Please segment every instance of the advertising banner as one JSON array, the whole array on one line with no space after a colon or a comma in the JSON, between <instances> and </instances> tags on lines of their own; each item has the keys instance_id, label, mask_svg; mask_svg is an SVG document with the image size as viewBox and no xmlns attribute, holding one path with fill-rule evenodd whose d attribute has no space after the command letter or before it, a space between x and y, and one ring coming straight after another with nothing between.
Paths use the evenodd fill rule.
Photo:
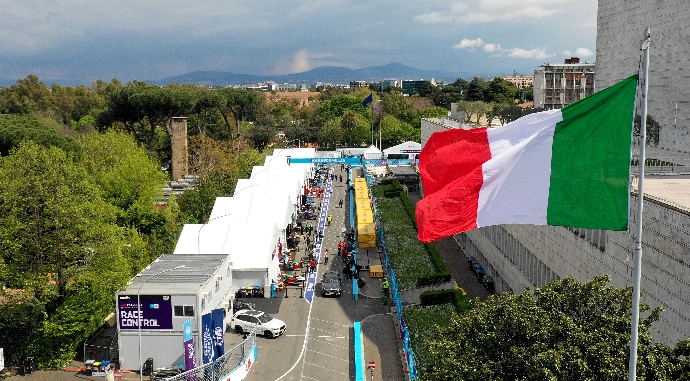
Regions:
<instances>
[{"instance_id":1,"label":"advertising banner","mask_svg":"<svg viewBox=\"0 0 690 381\"><path fill-rule=\"evenodd\" d=\"M202 316L202 328L201 332L202 348L202 360L204 364L211 362L214 358L213 330L213 325L211 312L206 314Z\"/></svg>"},{"instance_id":2,"label":"advertising banner","mask_svg":"<svg viewBox=\"0 0 690 381\"><path fill-rule=\"evenodd\" d=\"M214 354L213 359L214 361L224 354L224 330L225 332L224 321L225 312L222 308L220 309L214 309L212 312L213 336L214 350Z\"/></svg>"},{"instance_id":3,"label":"advertising banner","mask_svg":"<svg viewBox=\"0 0 690 381\"><path fill-rule=\"evenodd\" d=\"M190 370L196 368L196 359L194 343L193 335L192 330L192 319L186 319L183 324L183 336L185 355L185 366L186 370Z\"/></svg>"},{"instance_id":4,"label":"advertising banner","mask_svg":"<svg viewBox=\"0 0 690 381\"><path fill-rule=\"evenodd\" d=\"M137 295L119 295L117 304L118 312L118 325L121 330L138 330L140 321L142 330L152 330L173 329L172 303L170 295L139 295L140 307L137 303Z\"/></svg>"}]
</instances>

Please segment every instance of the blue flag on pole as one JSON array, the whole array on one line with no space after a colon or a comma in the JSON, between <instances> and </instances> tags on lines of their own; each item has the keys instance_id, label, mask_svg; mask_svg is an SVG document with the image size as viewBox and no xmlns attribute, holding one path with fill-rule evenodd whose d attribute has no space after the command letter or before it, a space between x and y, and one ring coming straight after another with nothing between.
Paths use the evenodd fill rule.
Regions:
<instances>
[{"instance_id":1,"label":"blue flag on pole","mask_svg":"<svg viewBox=\"0 0 690 381\"><path fill-rule=\"evenodd\" d=\"M362 102L362 106L365 107L371 103L373 102L373 93L369 93L371 94Z\"/></svg>"},{"instance_id":2,"label":"blue flag on pole","mask_svg":"<svg viewBox=\"0 0 690 381\"><path fill-rule=\"evenodd\" d=\"M202 340L202 354L203 364L209 363L213 360L215 347L213 341L213 325L211 312L206 314L202 316L202 328L201 332Z\"/></svg>"},{"instance_id":3,"label":"blue flag on pole","mask_svg":"<svg viewBox=\"0 0 690 381\"><path fill-rule=\"evenodd\" d=\"M225 332L224 315L225 317L224 309L220 308L221 309L214 309L212 312L213 338L214 348L214 352L213 361L214 361L224 354L224 330Z\"/></svg>"}]
</instances>

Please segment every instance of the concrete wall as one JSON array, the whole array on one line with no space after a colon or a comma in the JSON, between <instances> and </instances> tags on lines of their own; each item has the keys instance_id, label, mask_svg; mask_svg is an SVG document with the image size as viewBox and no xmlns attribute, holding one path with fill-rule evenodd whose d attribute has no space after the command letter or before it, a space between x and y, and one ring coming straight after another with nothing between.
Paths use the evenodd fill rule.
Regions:
<instances>
[{"instance_id":1,"label":"concrete wall","mask_svg":"<svg viewBox=\"0 0 690 381\"><path fill-rule=\"evenodd\" d=\"M648 98L648 114L661 124L659 147L671 150L675 149L685 152L690 152L690 61L690 2L683 0L598 0L596 89L602 89L632 75L637 73L640 60L640 44L645 26L649 27L651 32L649 93Z\"/></svg>"},{"instance_id":2,"label":"concrete wall","mask_svg":"<svg viewBox=\"0 0 690 381\"><path fill-rule=\"evenodd\" d=\"M477 229L454 237L466 254L475 256L495 280L497 293L509 291L520 293L527 287L535 287L554 280L570 276L581 282L586 282L599 275L609 274L613 285L620 287L632 287L633 256L635 239L632 233L531 225L503 225ZM643 230L642 302L654 307L661 306L665 308L660 320L651 327L655 340L672 346L679 340L690 336L690 211L674 208L657 201L645 198ZM631 215L635 216L636 196L632 197ZM631 219L631 230L635 231L636 220Z\"/></svg>"}]
</instances>

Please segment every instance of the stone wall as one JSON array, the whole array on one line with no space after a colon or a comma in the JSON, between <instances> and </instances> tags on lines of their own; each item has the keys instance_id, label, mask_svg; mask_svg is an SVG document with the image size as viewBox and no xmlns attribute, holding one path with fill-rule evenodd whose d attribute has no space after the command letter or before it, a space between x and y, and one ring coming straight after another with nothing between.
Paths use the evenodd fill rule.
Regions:
<instances>
[{"instance_id":1,"label":"stone wall","mask_svg":"<svg viewBox=\"0 0 690 381\"><path fill-rule=\"evenodd\" d=\"M669 150L690 151L690 69L690 2L683 0L599 0L598 4L596 70L596 89L602 89L638 72L640 61L640 45L645 27L649 27L651 32L649 79L648 114L662 125L658 146Z\"/></svg>"},{"instance_id":2,"label":"stone wall","mask_svg":"<svg viewBox=\"0 0 690 381\"><path fill-rule=\"evenodd\" d=\"M586 282L598 275L609 274L613 285L620 287L631 287L634 258L635 237L633 233L557 227L552 226L512 225L502 225L478 229L455 236L457 242L467 255L474 255L496 281L496 293L508 291L520 293L527 287L539 286L550 281L570 276L581 282ZM643 236L642 302L654 307L661 306L665 308L660 321L652 326L655 340L672 346L679 340L690 336L690 211L678 209L652 199L645 198ZM632 197L631 215L636 216L636 196ZM632 232L636 223L634 217L631 222Z\"/></svg>"}]
</instances>

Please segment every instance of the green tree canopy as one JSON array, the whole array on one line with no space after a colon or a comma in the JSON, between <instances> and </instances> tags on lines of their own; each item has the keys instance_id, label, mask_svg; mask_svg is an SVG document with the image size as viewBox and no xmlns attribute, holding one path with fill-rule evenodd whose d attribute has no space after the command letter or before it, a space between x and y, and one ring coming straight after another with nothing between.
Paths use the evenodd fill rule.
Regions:
<instances>
[{"instance_id":1,"label":"green tree canopy","mask_svg":"<svg viewBox=\"0 0 690 381\"><path fill-rule=\"evenodd\" d=\"M452 319L451 326L438 329L438 338L431 340L427 348L439 362L430 369L425 369L422 379L430 380L627 380L632 298L631 288L620 289L609 285L609 276L599 276L584 285L569 278L547 284L539 288L526 290L522 295L505 293L499 297L493 296L486 301L472 300L474 308ZM687 353L688 341L681 342L675 352L663 345L653 343L649 330L650 325L657 320L662 309L656 308L640 320L638 378L649 380L676 380L688 377L688 361L678 353ZM649 311L649 306L643 305L641 311Z\"/></svg>"},{"instance_id":2,"label":"green tree canopy","mask_svg":"<svg viewBox=\"0 0 690 381\"><path fill-rule=\"evenodd\" d=\"M104 200L118 208L117 225L132 228L141 233L148 234L157 227L164 224L164 218L159 210L153 208L156 202L162 198L162 188L167 178L166 174L160 170L160 164L148 156L145 150L129 135L111 130L102 134L94 133L82 137L81 142L83 149L83 154L80 162L93 177L100 190Z\"/></svg>"},{"instance_id":3,"label":"green tree canopy","mask_svg":"<svg viewBox=\"0 0 690 381\"><path fill-rule=\"evenodd\" d=\"M29 116L0 114L0 155L7 156L13 148L16 148L21 142L32 141L44 147L59 147L65 151L78 155L81 147L74 140L59 135L53 128L49 127Z\"/></svg>"}]
</instances>

